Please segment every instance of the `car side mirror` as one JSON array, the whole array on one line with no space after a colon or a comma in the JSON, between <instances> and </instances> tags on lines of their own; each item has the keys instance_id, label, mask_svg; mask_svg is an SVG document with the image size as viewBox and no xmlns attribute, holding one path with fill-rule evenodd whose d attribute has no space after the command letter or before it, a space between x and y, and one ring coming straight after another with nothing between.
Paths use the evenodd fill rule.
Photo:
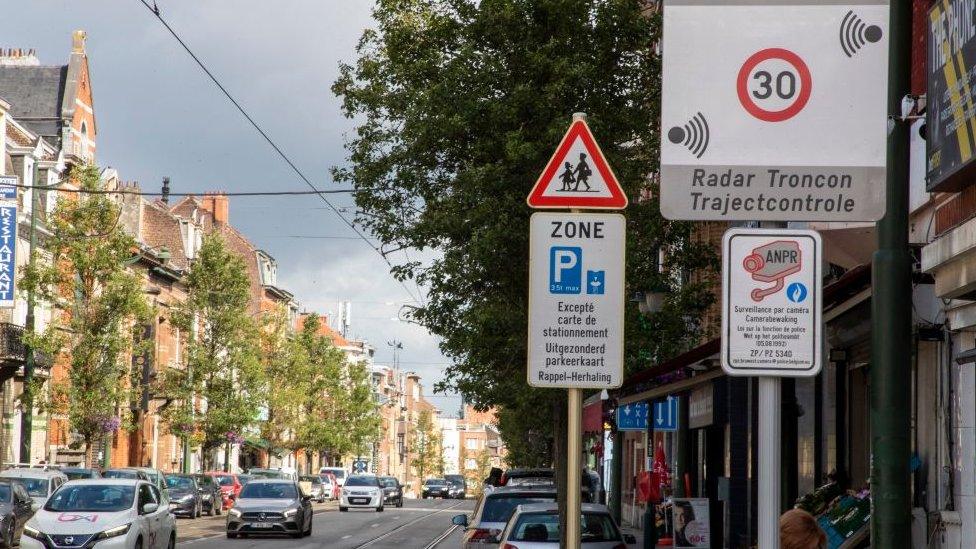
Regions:
<instances>
[{"instance_id":1,"label":"car side mirror","mask_svg":"<svg viewBox=\"0 0 976 549\"><path fill-rule=\"evenodd\" d=\"M637 543L636 538L636 536L632 534L624 534L623 537L625 543L629 545L633 545Z\"/></svg>"},{"instance_id":2,"label":"car side mirror","mask_svg":"<svg viewBox=\"0 0 976 549\"><path fill-rule=\"evenodd\" d=\"M451 520L452 524L460 526L467 527L468 525L468 517L464 513L459 515L455 515Z\"/></svg>"},{"instance_id":3,"label":"car side mirror","mask_svg":"<svg viewBox=\"0 0 976 549\"><path fill-rule=\"evenodd\" d=\"M148 503L143 505L141 510L143 514L150 514L156 512L160 506L156 503Z\"/></svg>"}]
</instances>

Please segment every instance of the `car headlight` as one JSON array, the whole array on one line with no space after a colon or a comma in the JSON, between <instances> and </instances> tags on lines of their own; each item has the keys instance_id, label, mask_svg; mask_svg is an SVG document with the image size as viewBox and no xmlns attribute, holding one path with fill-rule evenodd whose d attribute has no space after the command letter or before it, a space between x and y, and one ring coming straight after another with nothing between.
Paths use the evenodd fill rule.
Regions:
<instances>
[{"instance_id":1,"label":"car headlight","mask_svg":"<svg viewBox=\"0 0 976 549\"><path fill-rule=\"evenodd\" d=\"M242 515L241 511L235 508L232 508L228 510L228 514L235 517L239 517Z\"/></svg>"},{"instance_id":2,"label":"car headlight","mask_svg":"<svg viewBox=\"0 0 976 549\"><path fill-rule=\"evenodd\" d=\"M176 499L178 500L177 501L185 503L186 502L188 502L192 500L194 496L191 494L189 494Z\"/></svg>"},{"instance_id":3,"label":"car headlight","mask_svg":"<svg viewBox=\"0 0 976 549\"><path fill-rule=\"evenodd\" d=\"M106 539L121 536L127 534L130 528L131 524L127 524L111 528L110 528L100 533L95 539Z\"/></svg>"},{"instance_id":4,"label":"car headlight","mask_svg":"<svg viewBox=\"0 0 976 549\"><path fill-rule=\"evenodd\" d=\"M29 525L25 525L23 530L23 534L31 538L36 539L42 541L46 541L44 534L35 528Z\"/></svg>"},{"instance_id":5,"label":"car headlight","mask_svg":"<svg viewBox=\"0 0 976 549\"><path fill-rule=\"evenodd\" d=\"M295 516L297 514L298 510L297 508L293 508L285 511L283 514L286 518Z\"/></svg>"}]
</instances>

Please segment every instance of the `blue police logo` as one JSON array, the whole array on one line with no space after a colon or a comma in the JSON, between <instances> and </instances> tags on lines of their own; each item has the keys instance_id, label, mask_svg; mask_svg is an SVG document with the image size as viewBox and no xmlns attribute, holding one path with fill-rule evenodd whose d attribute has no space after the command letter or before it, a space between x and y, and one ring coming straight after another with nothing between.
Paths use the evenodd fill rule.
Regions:
<instances>
[{"instance_id":1,"label":"blue police logo","mask_svg":"<svg viewBox=\"0 0 976 549\"><path fill-rule=\"evenodd\" d=\"M552 246L550 252L549 288L551 294L580 294L582 289L582 247L572 247Z\"/></svg>"},{"instance_id":2,"label":"blue police logo","mask_svg":"<svg viewBox=\"0 0 976 549\"><path fill-rule=\"evenodd\" d=\"M787 287L786 294L790 301L796 303L801 303L806 299L808 292L806 286L801 283L796 282L791 284Z\"/></svg>"}]
</instances>

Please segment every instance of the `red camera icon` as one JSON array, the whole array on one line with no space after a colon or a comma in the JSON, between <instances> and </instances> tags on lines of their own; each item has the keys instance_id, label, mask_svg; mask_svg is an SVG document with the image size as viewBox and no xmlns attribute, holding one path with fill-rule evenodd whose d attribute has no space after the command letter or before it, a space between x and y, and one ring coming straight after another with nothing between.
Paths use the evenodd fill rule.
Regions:
<instances>
[{"instance_id":1,"label":"red camera icon","mask_svg":"<svg viewBox=\"0 0 976 549\"><path fill-rule=\"evenodd\" d=\"M753 279L760 282L774 283L773 287L752 289L751 296L754 301L760 302L767 296L778 292L784 288L784 278L800 271L802 263L800 247L797 241L782 240L773 242L756 248L743 261L743 268L752 275Z\"/></svg>"}]
</instances>

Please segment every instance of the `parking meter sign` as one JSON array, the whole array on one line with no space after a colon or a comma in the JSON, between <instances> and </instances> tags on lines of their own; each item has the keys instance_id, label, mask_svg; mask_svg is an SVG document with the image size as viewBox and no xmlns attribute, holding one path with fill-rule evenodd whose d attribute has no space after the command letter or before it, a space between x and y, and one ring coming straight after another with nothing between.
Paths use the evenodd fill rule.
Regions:
<instances>
[{"instance_id":1,"label":"parking meter sign","mask_svg":"<svg viewBox=\"0 0 976 549\"><path fill-rule=\"evenodd\" d=\"M801 377L817 375L822 361L821 296L821 275L822 247L820 237L814 230L738 229L726 231L723 241L723 305L721 362L728 375Z\"/></svg>"}]
</instances>

